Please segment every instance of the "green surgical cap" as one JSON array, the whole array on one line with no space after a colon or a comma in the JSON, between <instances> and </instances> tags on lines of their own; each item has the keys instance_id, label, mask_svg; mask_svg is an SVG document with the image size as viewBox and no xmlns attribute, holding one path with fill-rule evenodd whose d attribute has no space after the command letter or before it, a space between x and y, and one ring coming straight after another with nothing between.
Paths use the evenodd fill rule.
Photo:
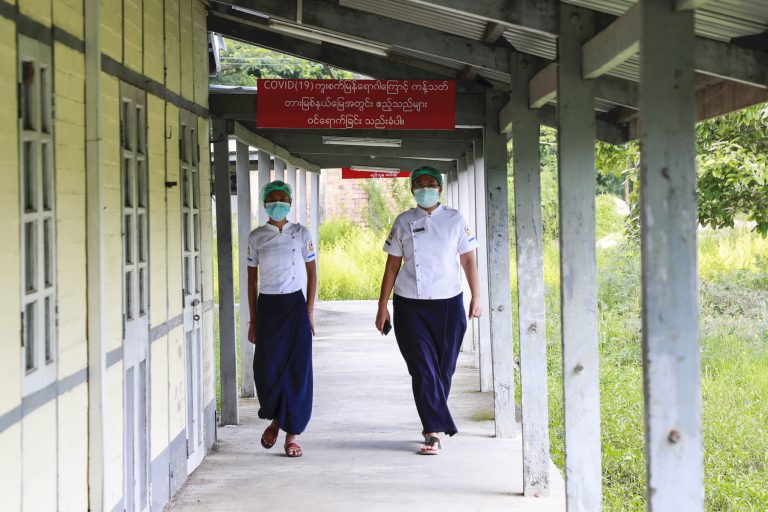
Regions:
<instances>
[{"instance_id":1,"label":"green surgical cap","mask_svg":"<svg viewBox=\"0 0 768 512\"><path fill-rule=\"evenodd\" d=\"M261 194L261 202L263 205L267 197L271 192L276 191L282 191L286 192L292 201L292 189L290 185L280 180L276 180L266 184L262 189Z\"/></svg>"},{"instance_id":2,"label":"green surgical cap","mask_svg":"<svg viewBox=\"0 0 768 512\"><path fill-rule=\"evenodd\" d=\"M443 183L442 174L434 168L429 166L423 166L419 168L412 171L410 177L410 181L412 185L415 179L422 175L428 175L434 177L437 181L439 186L442 187Z\"/></svg>"}]
</instances>

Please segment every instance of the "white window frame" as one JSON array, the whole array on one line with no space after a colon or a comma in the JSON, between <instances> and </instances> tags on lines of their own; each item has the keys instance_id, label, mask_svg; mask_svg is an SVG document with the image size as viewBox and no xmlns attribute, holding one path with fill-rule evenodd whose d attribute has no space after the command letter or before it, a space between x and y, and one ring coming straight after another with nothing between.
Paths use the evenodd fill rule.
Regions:
<instances>
[{"instance_id":1,"label":"white window frame","mask_svg":"<svg viewBox=\"0 0 768 512\"><path fill-rule=\"evenodd\" d=\"M147 158L147 120L146 93L123 82L121 88L120 119L122 227L124 240L123 247L123 280L124 292L123 311L128 321L149 316L149 174ZM131 291L125 290L127 279L130 279ZM131 183L125 183L127 178ZM131 169L126 169L127 164Z\"/></svg>"},{"instance_id":2,"label":"white window frame","mask_svg":"<svg viewBox=\"0 0 768 512\"><path fill-rule=\"evenodd\" d=\"M197 118L194 114L181 110L180 119L180 135L179 139L181 196L182 222L182 235L183 271L182 275L183 291L185 297L202 293L201 229L200 206L199 138Z\"/></svg>"},{"instance_id":3,"label":"white window frame","mask_svg":"<svg viewBox=\"0 0 768 512\"><path fill-rule=\"evenodd\" d=\"M21 274L21 367L23 371L23 395L27 396L57 380L57 309L55 165L54 161L53 72L51 47L39 41L19 35L17 72L19 101L19 163Z\"/></svg>"}]
</instances>

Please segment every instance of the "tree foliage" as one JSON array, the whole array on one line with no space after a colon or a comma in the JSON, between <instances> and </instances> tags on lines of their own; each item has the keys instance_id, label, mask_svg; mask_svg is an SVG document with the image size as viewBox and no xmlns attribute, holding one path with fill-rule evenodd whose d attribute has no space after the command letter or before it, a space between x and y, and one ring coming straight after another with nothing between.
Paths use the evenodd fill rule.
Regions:
<instances>
[{"instance_id":1,"label":"tree foliage","mask_svg":"<svg viewBox=\"0 0 768 512\"><path fill-rule=\"evenodd\" d=\"M359 78L361 77L347 71L327 67L322 64L229 39L225 39L226 49L221 51L221 58L222 70L216 77L211 79L210 83L217 85L255 86L258 78L277 78L328 79L337 78L342 79Z\"/></svg>"},{"instance_id":2,"label":"tree foliage","mask_svg":"<svg viewBox=\"0 0 768 512\"><path fill-rule=\"evenodd\" d=\"M716 228L732 227L739 216L755 223L755 230L763 234L768 234L768 104L761 104L697 124L697 170L698 176L697 193L700 224ZM638 174L640 163L639 145L636 140L620 146L598 143L596 157L598 169L630 180L632 192L631 197L630 232L637 232L638 220Z\"/></svg>"}]
</instances>

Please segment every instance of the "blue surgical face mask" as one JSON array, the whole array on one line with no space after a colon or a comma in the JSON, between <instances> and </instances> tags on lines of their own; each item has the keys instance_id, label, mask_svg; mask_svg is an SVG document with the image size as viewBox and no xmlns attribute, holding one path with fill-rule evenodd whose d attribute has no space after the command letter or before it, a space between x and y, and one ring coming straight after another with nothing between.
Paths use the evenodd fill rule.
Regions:
<instances>
[{"instance_id":1,"label":"blue surgical face mask","mask_svg":"<svg viewBox=\"0 0 768 512\"><path fill-rule=\"evenodd\" d=\"M439 188L426 188L413 188L413 194L415 199L418 205L423 208L429 208L435 205L439 200L439 194L440 196Z\"/></svg>"},{"instance_id":2,"label":"blue surgical face mask","mask_svg":"<svg viewBox=\"0 0 768 512\"><path fill-rule=\"evenodd\" d=\"M272 219L278 222L284 220L287 216L290 210L291 204L286 202L281 202L277 201L275 202L265 203L265 209L268 216Z\"/></svg>"}]
</instances>

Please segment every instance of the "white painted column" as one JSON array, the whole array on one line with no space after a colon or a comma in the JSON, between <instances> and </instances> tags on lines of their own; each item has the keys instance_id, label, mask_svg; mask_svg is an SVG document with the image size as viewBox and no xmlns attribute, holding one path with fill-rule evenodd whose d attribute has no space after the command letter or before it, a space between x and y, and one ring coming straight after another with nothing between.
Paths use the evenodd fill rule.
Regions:
<instances>
[{"instance_id":1,"label":"white painted column","mask_svg":"<svg viewBox=\"0 0 768 512\"><path fill-rule=\"evenodd\" d=\"M500 132L498 116L502 105L502 95L496 92L485 92L485 116L484 145L486 176L486 212L488 235L488 262L489 284L489 307L493 369L495 432L497 437L511 438L516 436L514 389L514 364L510 283L509 237L506 135Z\"/></svg>"},{"instance_id":2,"label":"white painted column","mask_svg":"<svg viewBox=\"0 0 768 512\"><path fill-rule=\"evenodd\" d=\"M287 218L291 222L297 222L297 210L298 206L301 201L299 190L297 190L296 175L296 167L290 164L286 164L286 183L288 183L293 191L293 197L294 201Z\"/></svg>"},{"instance_id":3,"label":"white painted column","mask_svg":"<svg viewBox=\"0 0 768 512\"><path fill-rule=\"evenodd\" d=\"M457 161L457 168L456 193L458 201L455 207L461 212L468 224L469 196L469 190L467 162L466 158L460 157ZM468 321L468 325L464 337L462 345L462 351L474 353L476 350L474 336L473 321ZM462 285L463 299L465 310L468 310L471 297L469 286L467 280L462 278Z\"/></svg>"},{"instance_id":4,"label":"white painted column","mask_svg":"<svg viewBox=\"0 0 768 512\"><path fill-rule=\"evenodd\" d=\"M459 173L458 167L456 162L453 162L454 168L451 172L451 181L452 185L451 189L452 195L452 200L451 204L454 209L460 209L461 205L460 206L459 177L458 179Z\"/></svg>"},{"instance_id":5,"label":"white painted column","mask_svg":"<svg viewBox=\"0 0 768 512\"><path fill-rule=\"evenodd\" d=\"M260 194L264 185L270 182L270 175L271 161L270 154L260 149L259 148L258 157L258 188L259 192L256 198L258 205L258 219L259 225L263 225L268 221L268 217L261 201Z\"/></svg>"},{"instance_id":6,"label":"white painted column","mask_svg":"<svg viewBox=\"0 0 768 512\"><path fill-rule=\"evenodd\" d=\"M218 301L219 309L221 404L221 425L233 425L239 423L238 400L238 390L234 303L233 270L233 257L230 179L227 120L213 120L213 140L219 141L214 144L214 159L218 268Z\"/></svg>"},{"instance_id":7,"label":"white painted column","mask_svg":"<svg viewBox=\"0 0 768 512\"><path fill-rule=\"evenodd\" d=\"M694 11L676 12L668 1L643 0L641 4L641 32L640 127L641 162L640 179L644 381L645 399L645 433L648 510L654 512L667 511L700 511L704 509L699 327L698 322L697 252L696 237L697 223L695 142Z\"/></svg>"},{"instance_id":8,"label":"white painted column","mask_svg":"<svg viewBox=\"0 0 768 512\"><path fill-rule=\"evenodd\" d=\"M567 4L561 4L558 83L559 161L559 198L562 331L566 492L569 511L598 512L602 505L598 345L597 292L595 241L595 136L594 81L581 79L581 46L593 33L593 20L579 9Z\"/></svg>"},{"instance_id":9,"label":"white painted column","mask_svg":"<svg viewBox=\"0 0 768 512\"><path fill-rule=\"evenodd\" d=\"M311 172L310 175L311 197L310 206L310 228L317 256L316 259L316 270L318 278L317 295L319 298L319 289L320 263L319 259L320 253L319 229L320 225L320 200L321 196L320 191L320 173Z\"/></svg>"},{"instance_id":10,"label":"white painted column","mask_svg":"<svg viewBox=\"0 0 768 512\"><path fill-rule=\"evenodd\" d=\"M478 347L480 371L480 391L485 392L493 391L493 373L491 341L489 288L488 259L488 250L490 242L486 228L486 172L484 160L484 149L482 140L473 141L473 153L475 173L475 185L477 192L477 199L475 205L475 212L477 225L476 234L478 241L477 257L479 278L480 282L482 305L484 313L477 321L478 333Z\"/></svg>"},{"instance_id":11,"label":"white painted column","mask_svg":"<svg viewBox=\"0 0 768 512\"><path fill-rule=\"evenodd\" d=\"M108 279L106 266L104 213L105 209L103 159L103 145L104 135L101 123L101 82L98 78L101 72L101 11L100 0L84 0L85 72L90 79L85 84L86 174L86 231L87 285L86 289L87 311L88 414L87 467L89 508L94 512L105 512L113 503L107 503L107 483L120 478L120 474L109 471L111 464L107 464L107 434L110 430L109 407L107 403L107 381L106 358L107 337L106 332L107 318L103 300L112 290L108 290L106 284ZM122 425L122 418L112 418L112 422Z\"/></svg>"},{"instance_id":12,"label":"white painted column","mask_svg":"<svg viewBox=\"0 0 768 512\"><path fill-rule=\"evenodd\" d=\"M304 169L298 169L298 187L301 200L299 208L298 222L305 226L308 224L307 205L309 204L310 200L308 193L307 180L307 171Z\"/></svg>"},{"instance_id":13,"label":"white painted column","mask_svg":"<svg viewBox=\"0 0 768 512\"><path fill-rule=\"evenodd\" d=\"M287 182L285 170L286 170L286 163L281 159L274 155L274 167L275 175L274 179L282 181Z\"/></svg>"},{"instance_id":14,"label":"white painted column","mask_svg":"<svg viewBox=\"0 0 768 512\"><path fill-rule=\"evenodd\" d=\"M474 236L477 237L477 228L475 214L476 193L475 182L474 157L471 144L467 151L461 156L467 171L467 202L462 211L467 221L468 226L472 231ZM478 319L469 319L468 332L472 339L472 345L474 354L474 367L479 369L479 344ZM471 292L469 292L466 301L467 305L471 300ZM474 252L477 260L477 251Z\"/></svg>"},{"instance_id":15,"label":"white painted column","mask_svg":"<svg viewBox=\"0 0 768 512\"><path fill-rule=\"evenodd\" d=\"M240 381L241 397L253 397L255 389L252 363L254 350L254 346L248 339L248 323L250 319L248 300L248 271L247 260L249 235L251 230L251 210L249 158L249 149L248 145L238 141L236 145L237 208L239 288L239 330L238 334L241 366Z\"/></svg>"},{"instance_id":16,"label":"white painted column","mask_svg":"<svg viewBox=\"0 0 768 512\"><path fill-rule=\"evenodd\" d=\"M549 494L549 444L547 384L545 290L543 262L539 140L540 134L538 111L528 108L528 82L532 74L527 58L518 55L512 59L512 86L511 103L514 107L512 129L513 149L518 308L523 449L523 487L525 496L545 496Z\"/></svg>"}]
</instances>

